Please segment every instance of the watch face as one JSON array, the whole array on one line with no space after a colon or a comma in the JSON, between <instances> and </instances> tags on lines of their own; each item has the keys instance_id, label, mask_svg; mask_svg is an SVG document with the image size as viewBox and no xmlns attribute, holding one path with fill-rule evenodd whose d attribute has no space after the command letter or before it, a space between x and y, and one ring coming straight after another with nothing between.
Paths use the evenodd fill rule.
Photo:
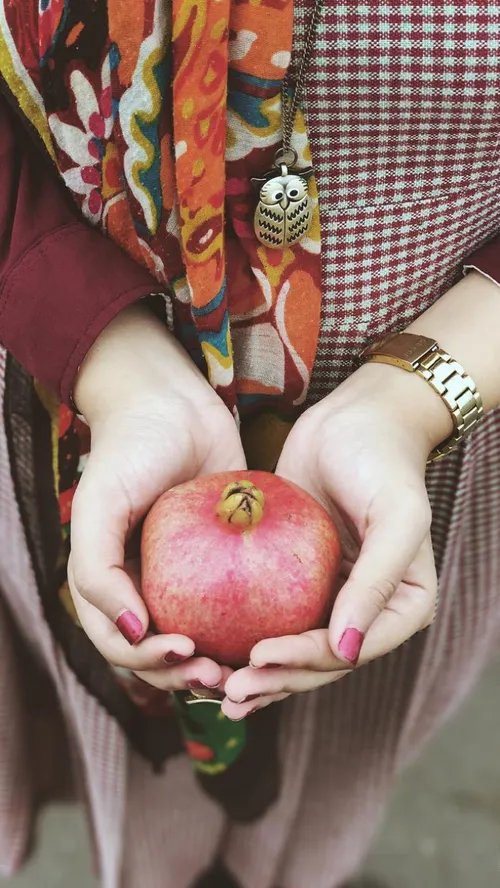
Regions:
<instances>
[{"instance_id":1,"label":"watch face","mask_svg":"<svg viewBox=\"0 0 500 888\"><path fill-rule=\"evenodd\" d=\"M426 337L410 334L402 334L393 341L395 348L395 354L405 360L411 363L419 362L432 348L436 346L435 341Z\"/></svg>"},{"instance_id":2,"label":"watch face","mask_svg":"<svg viewBox=\"0 0 500 888\"><path fill-rule=\"evenodd\" d=\"M380 351L382 354L391 356L409 364L414 365L418 364L432 349L437 347L436 341L427 337L408 333L401 333L387 339L372 347L373 352Z\"/></svg>"}]
</instances>

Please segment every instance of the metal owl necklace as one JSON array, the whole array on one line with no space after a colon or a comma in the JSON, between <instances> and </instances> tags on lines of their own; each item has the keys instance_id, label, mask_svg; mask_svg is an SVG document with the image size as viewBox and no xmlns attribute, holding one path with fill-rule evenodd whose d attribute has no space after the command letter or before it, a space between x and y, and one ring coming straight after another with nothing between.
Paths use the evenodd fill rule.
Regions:
<instances>
[{"instance_id":1,"label":"metal owl necklace","mask_svg":"<svg viewBox=\"0 0 500 888\"><path fill-rule=\"evenodd\" d=\"M282 123L282 146L275 152L273 169L260 178L252 178L252 184L259 188L259 198L254 217L254 228L257 239L268 248L280 249L299 243L309 231L312 219L313 207L309 192L308 179L313 173L312 166L300 170L294 169L298 159L298 154L290 145L300 99L303 92L305 78L312 51L315 34L324 0L316 0L307 32L302 56L296 81L290 95L290 82L288 72L283 78L281 93Z\"/></svg>"}]
</instances>

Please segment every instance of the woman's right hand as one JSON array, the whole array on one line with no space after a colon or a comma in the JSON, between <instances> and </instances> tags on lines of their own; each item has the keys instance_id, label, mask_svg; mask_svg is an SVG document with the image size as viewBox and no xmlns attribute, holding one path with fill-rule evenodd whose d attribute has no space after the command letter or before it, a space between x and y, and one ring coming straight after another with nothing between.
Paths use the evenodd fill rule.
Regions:
<instances>
[{"instance_id":1,"label":"woman's right hand","mask_svg":"<svg viewBox=\"0 0 500 888\"><path fill-rule=\"evenodd\" d=\"M131 669L151 685L166 690L180 690L201 685L222 688L227 671L208 658L195 658L193 641L181 635L155 635L148 632L149 617L140 593L140 570L138 559L128 559L128 553L140 529L140 522L157 498L170 487L207 473L245 469L245 459L234 419L183 349L147 309L137 305L123 311L98 338L81 367L74 392L76 404L91 428L91 451L74 499L72 511L71 554L68 570L70 591L83 629L104 657L113 665Z\"/></svg>"}]
</instances>

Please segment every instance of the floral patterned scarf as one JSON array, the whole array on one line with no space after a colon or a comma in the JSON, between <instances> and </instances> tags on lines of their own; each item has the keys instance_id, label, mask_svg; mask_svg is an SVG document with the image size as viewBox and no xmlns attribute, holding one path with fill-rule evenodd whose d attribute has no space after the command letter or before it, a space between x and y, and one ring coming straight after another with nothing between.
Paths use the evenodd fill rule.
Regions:
<instances>
[{"instance_id":1,"label":"floral patterned scarf","mask_svg":"<svg viewBox=\"0 0 500 888\"><path fill-rule=\"evenodd\" d=\"M35 129L83 215L153 274L165 300L165 319L242 425L249 464L272 469L281 442L307 395L316 349L320 317L320 233L315 181L309 182L314 204L313 225L300 245L273 251L257 242L252 224L256 198L250 180L270 170L281 136L281 84L291 59L294 0L38 0L11 0L0 7L0 71L21 112ZM53 418L54 472L62 529L61 564L67 560L71 503L88 450L88 431L70 411L45 393L44 400ZM201 743L188 735L188 746L204 772L217 773L233 760L244 741L244 727L216 725L215 707L205 704L213 743ZM304 118L299 111L293 138L299 168L310 166L311 158Z\"/></svg>"}]
</instances>

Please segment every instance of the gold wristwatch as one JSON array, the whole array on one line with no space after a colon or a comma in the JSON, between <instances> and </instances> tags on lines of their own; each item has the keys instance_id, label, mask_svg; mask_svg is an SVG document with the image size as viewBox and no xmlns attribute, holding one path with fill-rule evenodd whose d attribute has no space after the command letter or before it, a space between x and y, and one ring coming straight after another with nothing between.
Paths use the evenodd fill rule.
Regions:
<instances>
[{"instance_id":1,"label":"gold wristwatch","mask_svg":"<svg viewBox=\"0 0 500 888\"><path fill-rule=\"evenodd\" d=\"M442 399L450 412L454 423L454 433L430 454L429 461L434 461L442 458L455 450L474 428L483 414L482 399L472 379L458 362L440 348L436 341L424 336L407 333L392 333L383 339L365 348L360 357L365 362L387 363L417 374L429 384Z\"/></svg>"}]
</instances>

